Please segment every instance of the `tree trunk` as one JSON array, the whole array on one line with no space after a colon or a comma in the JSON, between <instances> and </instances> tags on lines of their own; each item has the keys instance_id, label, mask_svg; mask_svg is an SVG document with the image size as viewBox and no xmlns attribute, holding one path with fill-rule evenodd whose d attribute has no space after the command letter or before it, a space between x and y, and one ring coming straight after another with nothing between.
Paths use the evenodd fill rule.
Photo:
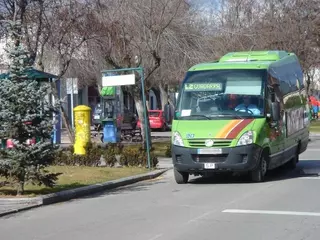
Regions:
<instances>
[{"instance_id":1,"label":"tree trunk","mask_svg":"<svg viewBox=\"0 0 320 240\"><path fill-rule=\"evenodd\" d=\"M150 107L149 95L149 91L146 91L146 105L147 111L149 111L151 106Z\"/></svg>"},{"instance_id":2,"label":"tree trunk","mask_svg":"<svg viewBox=\"0 0 320 240\"><path fill-rule=\"evenodd\" d=\"M161 109L164 110L165 106L168 102L168 95L166 90L162 84L159 85L159 86L161 101Z\"/></svg>"},{"instance_id":3,"label":"tree trunk","mask_svg":"<svg viewBox=\"0 0 320 240\"><path fill-rule=\"evenodd\" d=\"M161 102L161 97L159 88L152 88L153 91L156 97L157 103L157 109L159 109L163 110Z\"/></svg>"},{"instance_id":4,"label":"tree trunk","mask_svg":"<svg viewBox=\"0 0 320 240\"><path fill-rule=\"evenodd\" d=\"M147 140L146 142L147 137L146 137L148 133L149 139L149 145L151 149L151 141L150 124L148 128L149 130L147 133L145 130L144 111L143 104L142 100L138 97L134 97L136 109L137 109L138 116L141 124L141 131L143 143L144 148L146 149ZM146 124L149 124L149 122L148 120ZM147 113L147 117L148 119L148 115Z\"/></svg>"},{"instance_id":5,"label":"tree trunk","mask_svg":"<svg viewBox=\"0 0 320 240\"><path fill-rule=\"evenodd\" d=\"M73 144L75 143L75 139L73 131L70 126L70 121L69 121L66 113L62 105L60 105L60 109L62 120L64 124L66 127L68 136L71 143Z\"/></svg>"},{"instance_id":6,"label":"tree trunk","mask_svg":"<svg viewBox=\"0 0 320 240\"><path fill-rule=\"evenodd\" d=\"M24 193L24 187L25 183L24 180L19 180L19 182L17 188L17 196L23 195Z\"/></svg>"},{"instance_id":7,"label":"tree trunk","mask_svg":"<svg viewBox=\"0 0 320 240\"><path fill-rule=\"evenodd\" d=\"M306 90L308 97L311 93L310 92L311 78L310 74L308 72L307 71L306 75L307 75L306 86Z\"/></svg>"}]
</instances>

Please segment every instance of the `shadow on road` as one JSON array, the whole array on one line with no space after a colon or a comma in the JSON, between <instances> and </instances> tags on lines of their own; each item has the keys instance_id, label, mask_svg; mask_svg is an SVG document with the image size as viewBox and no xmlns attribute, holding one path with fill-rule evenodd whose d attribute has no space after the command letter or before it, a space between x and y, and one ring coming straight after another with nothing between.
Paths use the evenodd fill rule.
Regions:
<instances>
[{"instance_id":1,"label":"shadow on road","mask_svg":"<svg viewBox=\"0 0 320 240\"><path fill-rule=\"evenodd\" d=\"M144 181L134 184L109 190L108 190L98 193L91 195L85 196L78 199L96 198L103 197L103 196L122 195L128 194L134 192L140 192L147 191L153 186L166 183L166 181L159 179L155 178L157 179L148 180Z\"/></svg>"},{"instance_id":2,"label":"shadow on road","mask_svg":"<svg viewBox=\"0 0 320 240\"><path fill-rule=\"evenodd\" d=\"M286 180L307 177L318 177L320 173L320 160L304 160L299 162L296 169L290 170L284 166L278 168L273 170L269 171L266 176L265 182L270 182ZM229 174L218 174L211 177L201 177L190 180L189 183L194 184L245 184L252 183L249 178L247 174L236 176Z\"/></svg>"}]
</instances>

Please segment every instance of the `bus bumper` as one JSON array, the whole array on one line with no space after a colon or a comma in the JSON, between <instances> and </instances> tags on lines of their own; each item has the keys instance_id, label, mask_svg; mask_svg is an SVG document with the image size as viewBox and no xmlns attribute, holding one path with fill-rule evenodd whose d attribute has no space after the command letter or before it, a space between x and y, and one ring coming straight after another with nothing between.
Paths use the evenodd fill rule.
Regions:
<instances>
[{"instance_id":1,"label":"bus bumper","mask_svg":"<svg viewBox=\"0 0 320 240\"><path fill-rule=\"evenodd\" d=\"M243 172L252 170L256 168L258 164L262 150L260 146L253 144L250 145L240 146L229 148L222 148L221 154L199 154L198 149L194 148L189 148L172 145L172 156L173 164L176 169L181 172L187 172L191 174L203 174L207 172ZM205 164L207 163L214 163L212 164Z\"/></svg>"}]
</instances>

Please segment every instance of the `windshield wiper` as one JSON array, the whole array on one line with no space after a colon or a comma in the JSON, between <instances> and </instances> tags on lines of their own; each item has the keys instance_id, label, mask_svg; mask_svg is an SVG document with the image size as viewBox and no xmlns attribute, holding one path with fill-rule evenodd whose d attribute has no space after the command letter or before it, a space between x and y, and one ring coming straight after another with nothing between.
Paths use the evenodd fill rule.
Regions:
<instances>
[{"instance_id":1,"label":"windshield wiper","mask_svg":"<svg viewBox=\"0 0 320 240\"><path fill-rule=\"evenodd\" d=\"M181 116L184 117L201 117L206 119L211 120L211 118L205 115L195 114L188 116Z\"/></svg>"},{"instance_id":2,"label":"windshield wiper","mask_svg":"<svg viewBox=\"0 0 320 240\"><path fill-rule=\"evenodd\" d=\"M221 115L225 115L237 117L239 119L244 119L244 117L243 117L237 113L224 113Z\"/></svg>"}]
</instances>

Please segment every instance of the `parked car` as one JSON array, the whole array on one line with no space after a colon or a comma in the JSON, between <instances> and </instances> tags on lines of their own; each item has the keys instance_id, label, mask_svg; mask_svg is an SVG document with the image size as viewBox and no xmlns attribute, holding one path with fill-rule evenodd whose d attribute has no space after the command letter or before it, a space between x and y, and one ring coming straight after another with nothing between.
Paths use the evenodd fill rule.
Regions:
<instances>
[{"instance_id":1,"label":"parked car","mask_svg":"<svg viewBox=\"0 0 320 240\"><path fill-rule=\"evenodd\" d=\"M148 113L149 117L150 127L151 129L165 131L168 129L168 125L165 119L164 112L163 110L149 110ZM138 128L141 128L141 125L140 120L138 120L137 125Z\"/></svg>"}]
</instances>

